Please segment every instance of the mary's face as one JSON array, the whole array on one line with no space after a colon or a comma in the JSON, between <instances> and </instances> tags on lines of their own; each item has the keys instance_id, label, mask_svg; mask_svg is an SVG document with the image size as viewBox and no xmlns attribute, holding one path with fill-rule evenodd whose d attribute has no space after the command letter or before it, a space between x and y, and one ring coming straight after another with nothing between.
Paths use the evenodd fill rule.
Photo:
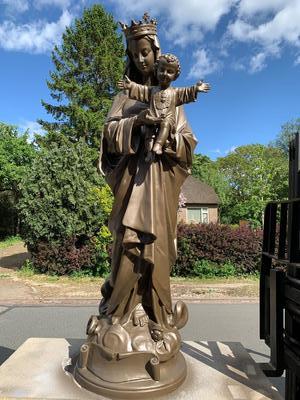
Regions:
<instances>
[{"instance_id":1,"label":"mary's face","mask_svg":"<svg viewBox=\"0 0 300 400\"><path fill-rule=\"evenodd\" d=\"M155 59L154 53L151 44L148 39L143 38L132 40L129 44L129 51L131 55L133 61L136 67L141 73L142 75L146 76L150 74L153 70Z\"/></svg>"}]
</instances>

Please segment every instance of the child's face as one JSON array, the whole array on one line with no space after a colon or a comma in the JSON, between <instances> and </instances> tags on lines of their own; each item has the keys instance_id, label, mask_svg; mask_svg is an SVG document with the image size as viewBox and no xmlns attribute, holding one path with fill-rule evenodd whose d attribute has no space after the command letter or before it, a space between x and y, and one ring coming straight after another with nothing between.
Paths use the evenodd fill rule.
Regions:
<instances>
[{"instance_id":1,"label":"child's face","mask_svg":"<svg viewBox=\"0 0 300 400\"><path fill-rule=\"evenodd\" d=\"M169 84L176 79L177 73L177 65L173 63L168 63L166 60L162 59L159 62L157 70L157 78L160 84L161 84L165 86L171 85Z\"/></svg>"}]
</instances>

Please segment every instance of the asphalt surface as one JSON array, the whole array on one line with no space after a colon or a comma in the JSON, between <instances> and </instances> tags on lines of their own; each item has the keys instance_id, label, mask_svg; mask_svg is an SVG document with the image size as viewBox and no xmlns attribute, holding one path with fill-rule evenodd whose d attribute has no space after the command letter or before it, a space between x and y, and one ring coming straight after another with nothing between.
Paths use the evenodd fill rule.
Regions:
<instances>
[{"instance_id":1,"label":"asphalt surface","mask_svg":"<svg viewBox=\"0 0 300 400\"><path fill-rule=\"evenodd\" d=\"M71 341L85 338L85 328L90 315L97 314L97 306L18 306L8 307L0 305L0 365L27 339L33 337L66 338ZM258 311L259 304L189 304L189 321L186 327L181 330L183 340L201 341L199 340L234 342L240 342L257 362L269 362L269 349L259 338ZM284 377L270 379L284 398Z\"/></svg>"}]
</instances>

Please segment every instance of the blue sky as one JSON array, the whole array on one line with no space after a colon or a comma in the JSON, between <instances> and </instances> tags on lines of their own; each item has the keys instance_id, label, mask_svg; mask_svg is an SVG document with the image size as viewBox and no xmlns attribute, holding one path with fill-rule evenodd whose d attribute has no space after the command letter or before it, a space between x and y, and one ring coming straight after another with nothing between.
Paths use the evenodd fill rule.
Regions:
<instances>
[{"instance_id":1,"label":"blue sky","mask_svg":"<svg viewBox=\"0 0 300 400\"><path fill-rule=\"evenodd\" d=\"M181 59L182 73L176 83L177 87L189 85L203 78L212 84L212 92L199 96L197 103L185 105L188 119L199 142L197 151L214 158L225 155L237 146L254 143L266 144L275 138L284 122L300 117L299 99L300 95L300 0L209 0L142 0L106 0L101 3L118 20L128 22L132 19L140 19L145 10L158 19L158 30L162 51L175 53ZM53 68L50 56L53 45L60 42L61 35L67 25L71 24L73 19L80 16L84 7L88 7L97 2L85 0L0 0L0 121L18 125L21 130L28 128L32 131L39 131L36 118L49 118L41 105L41 99L51 102L46 80Z\"/></svg>"}]
</instances>

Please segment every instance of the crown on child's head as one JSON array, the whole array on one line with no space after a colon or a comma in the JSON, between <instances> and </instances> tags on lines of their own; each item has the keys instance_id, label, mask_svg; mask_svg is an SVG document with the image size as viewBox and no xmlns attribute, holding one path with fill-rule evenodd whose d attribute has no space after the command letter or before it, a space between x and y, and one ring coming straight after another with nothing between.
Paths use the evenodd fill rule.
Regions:
<instances>
[{"instance_id":1,"label":"crown on child's head","mask_svg":"<svg viewBox=\"0 0 300 400\"><path fill-rule=\"evenodd\" d=\"M176 78L180 75L181 71L181 68L179 60L176 56L170 53L166 53L161 55L156 62L157 66L158 65L160 60L165 60L168 62L166 63L175 64L177 68L177 70Z\"/></svg>"},{"instance_id":2,"label":"crown on child's head","mask_svg":"<svg viewBox=\"0 0 300 400\"><path fill-rule=\"evenodd\" d=\"M131 25L129 26L121 22L119 22L127 40L133 39L141 36L150 35L156 35L157 33L157 23L156 19L150 19L149 13L145 12L142 18L143 19L138 22L134 20L131 21Z\"/></svg>"}]
</instances>

